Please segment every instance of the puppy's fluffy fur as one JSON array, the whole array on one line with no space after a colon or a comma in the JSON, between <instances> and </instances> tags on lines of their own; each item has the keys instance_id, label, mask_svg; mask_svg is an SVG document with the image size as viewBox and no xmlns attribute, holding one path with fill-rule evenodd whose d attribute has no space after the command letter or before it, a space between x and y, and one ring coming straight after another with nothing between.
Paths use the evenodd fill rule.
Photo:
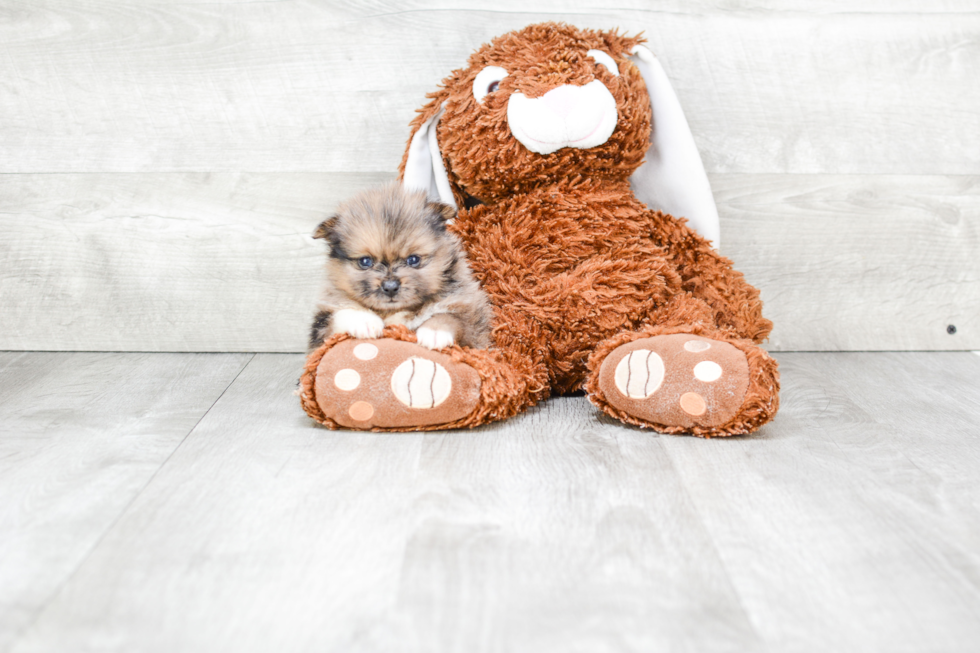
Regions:
<instances>
[{"instance_id":1,"label":"puppy's fluffy fur","mask_svg":"<svg viewBox=\"0 0 980 653\"><path fill-rule=\"evenodd\" d=\"M485 349L490 343L491 309L486 295L472 275L459 239L446 230L446 221L456 216L448 205L427 201L424 192L408 192L397 182L359 194L341 205L336 213L317 227L313 237L327 240L329 250L326 271L326 285L312 326L309 345L312 351L333 333L345 332L359 338L378 338L387 324L403 324L416 332L419 344L434 350L455 344Z\"/></svg>"}]
</instances>

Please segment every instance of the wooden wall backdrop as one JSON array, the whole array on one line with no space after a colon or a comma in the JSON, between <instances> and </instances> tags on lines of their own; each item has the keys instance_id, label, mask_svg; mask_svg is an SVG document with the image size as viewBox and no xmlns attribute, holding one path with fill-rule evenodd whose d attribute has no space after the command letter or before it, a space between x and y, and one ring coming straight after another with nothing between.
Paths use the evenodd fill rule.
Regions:
<instances>
[{"instance_id":1,"label":"wooden wall backdrop","mask_svg":"<svg viewBox=\"0 0 980 653\"><path fill-rule=\"evenodd\" d=\"M579 0L445 0L352 0L172 3L143 0L1 0L0 5L0 349L219 351L301 351L317 288L322 251L308 234L340 198L393 175L408 135L407 125L425 95L477 45L504 31L542 20L564 20L580 26L644 31L675 85L713 182L722 220L723 249L760 289L776 328L769 343L772 350L980 349L980 5L974 0L829 0L825 2L733 0L621 1L614 10Z\"/></svg>"}]
</instances>

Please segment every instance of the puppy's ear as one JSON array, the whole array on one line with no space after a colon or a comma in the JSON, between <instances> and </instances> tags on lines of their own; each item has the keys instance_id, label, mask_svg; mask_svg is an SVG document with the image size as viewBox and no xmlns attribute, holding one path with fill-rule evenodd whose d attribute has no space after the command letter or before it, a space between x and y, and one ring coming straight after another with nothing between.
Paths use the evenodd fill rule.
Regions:
<instances>
[{"instance_id":1,"label":"puppy's ear","mask_svg":"<svg viewBox=\"0 0 980 653\"><path fill-rule=\"evenodd\" d=\"M440 202L430 201L426 203L426 207L431 217L433 226L439 229L445 229L446 224L451 222L456 218L457 214L456 209L446 204Z\"/></svg>"},{"instance_id":2,"label":"puppy's ear","mask_svg":"<svg viewBox=\"0 0 980 653\"><path fill-rule=\"evenodd\" d=\"M319 224L313 233L313 239L324 239L329 241L336 228L339 216L333 215Z\"/></svg>"},{"instance_id":3,"label":"puppy's ear","mask_svg":"<svg viewBox=\"0 0 980 653\"><path fill-rule=\"evenodd\" d=\"M343 239L341 234L338 229L340 218L338 215L332 215L317 226L313 234L313 238L318 239L324 239L327 243L329 248L328 255L332 258L336 259L347 260L348 256L343 244Z\"/></svg>"}]
</instances>

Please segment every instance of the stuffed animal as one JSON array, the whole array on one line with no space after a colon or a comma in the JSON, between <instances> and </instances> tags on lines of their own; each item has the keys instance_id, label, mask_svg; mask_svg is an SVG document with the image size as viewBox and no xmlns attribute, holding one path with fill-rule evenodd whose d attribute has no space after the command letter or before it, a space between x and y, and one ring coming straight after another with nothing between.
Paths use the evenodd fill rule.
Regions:
<instances>
[{"instance_id":1,"label":"stuffed animal","mask_svg":"<svg viewBox=\"0 0 980 653\"><path fill-rule=\"evenodd\" d=\"M705 437L749 433L772 418L778 407L777 363L758 345L769 333L773 324L762 316L759 294L710 243L718 243L718 218L708 181L684 115L666 75L641 38L545 22L499 36L470 55L467 67L451 72L412 123L413 132L400 168L403 183L459 210L451 228L465 243L473 271L490 297L494 308L493 347L481 350L452 346L437 352L415 345L415 335L402 326L388 326L380 339L362 341L338 333L309 355L301 383L302 404L310 416L327 427L380 430L422 430L470 427L508 418L553 395L583 390L595 407L624 422L668 433L689 433Z\"/></svg>"}]
</instances>

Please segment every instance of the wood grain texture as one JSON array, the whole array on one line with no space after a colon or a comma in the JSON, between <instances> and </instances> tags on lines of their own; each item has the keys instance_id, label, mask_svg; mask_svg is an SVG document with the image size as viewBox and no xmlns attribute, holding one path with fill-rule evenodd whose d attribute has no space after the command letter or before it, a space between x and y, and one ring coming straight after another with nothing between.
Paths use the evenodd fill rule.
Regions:
<instances>
[{"instance_id":1,"label":"wood grain texture","mask_svg":"<svg viewBox=\"0 0 980 653\"><path fill-rule=\"evenodd\" d=\"M379 174L170 174L0 175L0 301L0 349L211 351L303 351L321 275L324 246L309 235L341 198L391 176ZM980 347L980 270L975 257L980 248L980 184L977 177L818 175L712 175L722 221L722 249L762 292L766 313L776 324L769 347L774 350L968 349ZM949 323L957 327L956 336L946 333Z\"/></svg>"},{"instance_id":2,"label":"wood grain texture","mask_svg":"<svg viewBox=\"0 0 980 653\"><path fill-rule=\"evenodd\" d=\"M6 1L0 35L0 172L310 171L393 171L408 135L407 124L425 96L478 45L507 30L542 20L567 20L582 26L644 31L673 81L710 173L980 174L980 49L980 10L971 2L936 3L832 2L813 10L811 3L671 2L652 9L648 3L630 2L613 9L587 2L506 2L487 10L476 0L449 3L395 2L156 3L83 0L31 3Z\"/></svg>"},{"instance_id":3,"label":"wood grain texture","mask_svg":"<svg viewBox=\"0 0 980 653\"><path fill-rule=\"evenodd\" d=\"M80 354L0 353L0 651L7 651L19 635L37 618L39 611L69 578L249 360L249 355Z\"/></svg>"},{"instance_id":4,"label":"wood grain texture","mask_svg":"<svg viewBox=\"0 0 980 653\"><path fill-rule=\"evenodd\" d=\"M762 293L766 315L776 323L768 347L776 351L901 350L960 350L978 347L980 335L980 177L815 175L716 175L711 179L721 215L722 250ZM946 330L951 324L957 328L953 336Z\"/></svg>"},{"instance_id":5,"label":"wood grain texture","mask_svg":"<svg viewBox=\"0 0 980 653\"><path fill-rule=\"evenodd\" d=\"M781 354L784 405L776 420L751 437L710 440L656 435L601 416L581 397L558 398L514 420L473 431L389 434L327 432L306 419L291 392L303 358L297 355L257 355L12 647L14 653L45 651L579 651L723 650L742 651L974 651L980 644L980 441L977 437L980 358L968 353L854 353L850 354ZM23 369L39 354L20 354Z\"/></svg>"},{"instance_id":6,"label":"wood grain texture","mask_svg":"<svg viewBox=\"0 0 980 653\"><path fill-rule=\"evenodd\" d=\"M392 175L159 174L155 175L0 175L0 228L6 235L0 246L0 349L145 351L303 351L321 279L325 248L311 237L316 225L328 216L339 199Z\"/></svg>"}]
</instances>

